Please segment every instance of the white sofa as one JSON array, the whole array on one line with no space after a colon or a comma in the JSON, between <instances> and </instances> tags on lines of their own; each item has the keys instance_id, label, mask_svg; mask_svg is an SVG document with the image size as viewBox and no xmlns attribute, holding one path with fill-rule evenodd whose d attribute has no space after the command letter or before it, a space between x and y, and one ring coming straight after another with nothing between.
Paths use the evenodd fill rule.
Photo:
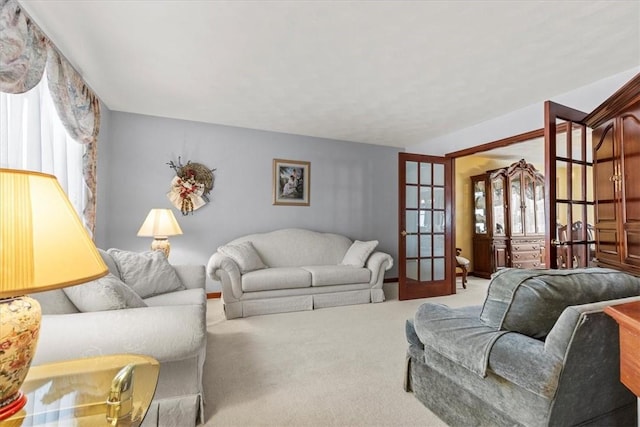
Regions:
<instances>
[{"instance_id":1,"label":"white sofa","mask_svg":"<svg viewBox=\"0 0 640 427\"><path fill-rule=\"evenodd\" d=\"M172 278L176 274L181 284L180 288L167 292L155 283L150 283L152 296L131 295L131 291L140 292L135 286L123 293L121 288L115 287L111 275L96 281L74 287L77 292L70 295L70 288L32 294L40 303L43 314L39 339L33 362L33 366L59 361L101 355L128 353L148 355L160 361L160 372L155 395L142 426L192 426L204 422L202 377L207 343L206 316L205 269L203 265L183 265L169 266L165 258L164 267L169 267ZM99 250L109 268L109 272L128 285L128 277L123 277L115 260L105 251ZM163 270L163 277L155 282L166 282L167 270ZM141 273L147 277L153 276L153 272L147 270Z\"/></svg>"},{"instance_id":2,"label":"white sofa","mask_svg":"<svg viewBox=\"0 0 640 427\"><path fill-rule=\"evenodd\" d=\"M309 310L325 307L384 301L383 283L385 271L393 267L393 258L386 253L373 251L378 241L354 242L342 235L290 228L240 237L219 248L211 257L207 266L207 273L213 279L221 282L223 303L227 319L283 312Z\"/></svg>"}]
</instances>

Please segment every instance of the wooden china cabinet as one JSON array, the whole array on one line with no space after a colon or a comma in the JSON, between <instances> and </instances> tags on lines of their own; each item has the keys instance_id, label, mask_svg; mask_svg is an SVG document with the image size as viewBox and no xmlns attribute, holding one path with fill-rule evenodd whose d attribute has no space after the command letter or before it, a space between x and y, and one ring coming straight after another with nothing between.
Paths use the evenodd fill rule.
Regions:
<instances>
[{"instance_id":1,"label":"wooden china cabinet","mask_svg":"<svg viewBox=\"0 0 640 427\"><path fill-rule=\"evenodd\" d=\"M585 123L593 129L592 136L594 164L594 189L596 217L595 232L597 265L604 267L609 267L640 275L640 73L586 117Z\"/></svg>"},{"instance_id":2,"label":"wooden china cabinet","mask_svg":"<svg viewBox=\"0 0 640 427\"><path fill-rule=\"evenodd\" d=\"M489 171L484 174L471 177L473 193L473 256L474 262L473 275L488 278L496 271L504 267L521 268L544 268L545 215L544 204L544 176L523 159L505 168Z\"/></svg>"}]
</instances>

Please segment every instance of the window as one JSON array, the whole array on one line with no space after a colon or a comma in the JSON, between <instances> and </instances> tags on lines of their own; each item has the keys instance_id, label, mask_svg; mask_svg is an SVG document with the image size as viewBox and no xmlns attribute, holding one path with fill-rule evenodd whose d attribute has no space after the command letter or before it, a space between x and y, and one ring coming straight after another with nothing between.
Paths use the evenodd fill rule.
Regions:
<instances>
[{"instance_id":1,"label":"window","mask_svg":"<svg viewBox=\"0 0 640 427\"><path fill-rule=\"evenodd\" d=\"M59 118L49 91L46 72L42 79L34 88L22 94L10 94L0 92L0 167L17 169L34 170L55 175L81 218L85 221L83 213L87 204L87 190L83 176L83 156L87 147L75 141L69 136Z\"/></svg>"}]
</instances>

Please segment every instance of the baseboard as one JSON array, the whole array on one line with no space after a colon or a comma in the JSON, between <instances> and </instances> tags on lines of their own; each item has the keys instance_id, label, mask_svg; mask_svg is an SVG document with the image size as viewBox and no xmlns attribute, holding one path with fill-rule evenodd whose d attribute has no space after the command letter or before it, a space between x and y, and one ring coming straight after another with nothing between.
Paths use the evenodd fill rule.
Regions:
<instances>
[{"instance_id":1,"label":"baseboard","mask_svg":"<svg viewBox=\"0 0 640 427\"><path fill-rule=\"evenodd\" d=\"M398 278L385 278L383 281L383 283L389 283L398 282Z\"/></svg>"}]
</instances>

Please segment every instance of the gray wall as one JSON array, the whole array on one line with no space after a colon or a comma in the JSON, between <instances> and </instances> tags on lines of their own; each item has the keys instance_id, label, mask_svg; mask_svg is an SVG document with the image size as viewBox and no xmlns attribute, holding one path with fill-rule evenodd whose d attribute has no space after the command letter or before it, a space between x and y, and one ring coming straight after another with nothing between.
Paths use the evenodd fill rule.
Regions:
<instances>
[{"instance_id":1,"label":"gray wall","mask_svg":"<svg viewBox=\"0 0 640 427\"><path fill-rule=\"evenodd\" d=\"M183 216L173 208L184 234L171 238L171 262L205 264L217 247L239 236L289 227L296 227L343 234L355 240L380 240L379 249L397 257L397 160L400 149L380 146L331 140L109 111L103 108L98 161L98 202L96 244L103 248L115 247L131 250L147 250L152 239L135 236L150 208L171 208L166 195L175 172L165 163L181 156L183 163L190 160L216 169L214 188L210 195L211 202L191 215ZM311 161L310 207L272 206L272 162L274 158ZM220 285L212 281L208 286L210 291L218 290ZM395 267L386 277L398 277Z\"/></svg>"}]
</instances>

